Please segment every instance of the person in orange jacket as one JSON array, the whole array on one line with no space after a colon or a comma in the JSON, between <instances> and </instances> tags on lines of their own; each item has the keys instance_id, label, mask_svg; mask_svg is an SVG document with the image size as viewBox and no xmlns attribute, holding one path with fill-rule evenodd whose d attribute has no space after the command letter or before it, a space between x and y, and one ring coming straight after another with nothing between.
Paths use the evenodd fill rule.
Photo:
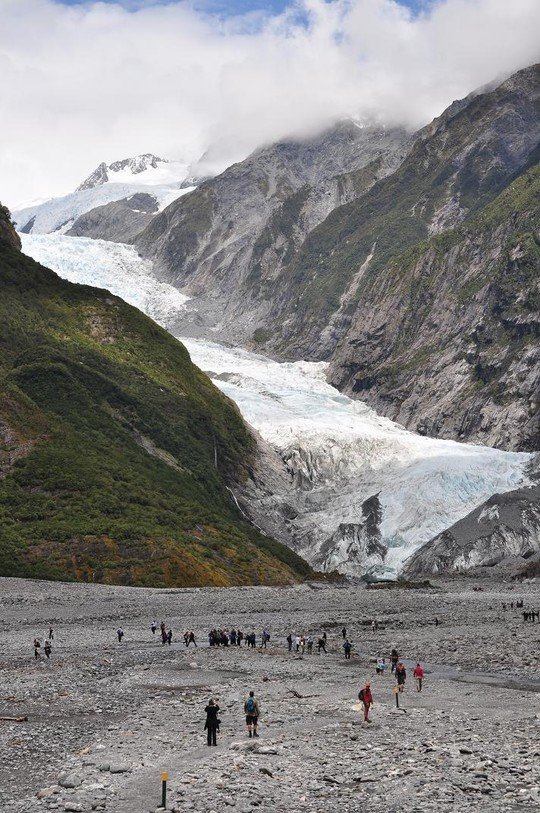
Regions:
<instances>
[{"instance_id":1,"label":"person in orange jacket","mask_svg":"<svg viewBox=\"0 0 540 813\"><path fill-rule=\"evenodd\" d=\"M421 663L417 663L413 673L416 682L417 692L421 692L422 688L422 684L424 676L424 671L420 664Z\"/></svg>"}]
</instances>

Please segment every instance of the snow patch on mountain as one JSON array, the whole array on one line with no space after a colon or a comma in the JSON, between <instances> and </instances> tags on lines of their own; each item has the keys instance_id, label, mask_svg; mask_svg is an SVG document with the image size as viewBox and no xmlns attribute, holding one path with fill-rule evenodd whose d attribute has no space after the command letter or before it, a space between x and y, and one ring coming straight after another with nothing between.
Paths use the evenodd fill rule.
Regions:
<instances>
[{"instance_id":1,"label":"snow patch on mountain","mask_svg":"<svg viewBox=\"0 0 540 813\"><path fill-rule=\"evenodd\" d=\"M196 187L192 186L180 188L180 182L176 185L150 186L143 183L138 185L134 183L109 183L90 189L74 192L62 197L52 199L40 204L12 212L12 216L19 231L35 234L45 234L66 231L78 217L99 206L129 197L137 191L142 191L152 195L156 200L160 211L178 198L192 191Z\"/></svg>"},{"instance_id":2,"label":"snow patch on mountain","mask_svg":"<svg viewBox=\"0 0 540 813\"><path fill-rule=\"evenodd\" d=\"M287 539L309 562L321 568L360 575L369 570L384 575L395 575L412 552L495 494L530 484L525 470L533 456L417 435L380 416L362 402L346 397L326 382L326 363L282 363L248 352L207 341L183 340L193 359L238 406L243 415L280 457L284 473L282 491L270 484L264 495L257 485L253 492L260 507L258 523L269 531L286 524ZM70 281L104 287L141 309L173 333L176 315L186 306L186 298L173 287L157 281L148 262L140 258L132 247L84 238L22 235L23 250Z\"/></svg>"},{"instance_id":3,"label":"snow patch on mountain","mask_svg":"<svg viewBox=\"0 0 540 813\"><path fill-rule=\"evenodd\" d=\"M108 165L103 163L73 192L61 197L36 202L30 206L19 207L12 212L12 216L19 231L35 234L45 234L54 232L65 233L80 216L99 206L127 198L138 192L144 192L155 198L159 212L178 198L192 191L195 187L187 177L191 169L189 165L183 162L167 161L149 153L132 158L116 161Z\"/></svg>"},{"instance_id":4,"label":"snow patch on mountain","mask_svg":"<svg viewBox=\"0 0 540 813\"><path fill-rule=\"evenodd\" d=\"M75 191L81 191L94 188L109 183L118 183L157 186L182 183L187 178L189 170L189 164L159 158L151 153L147 153L113 162L108 165L103 161Z\"/></svg>"}]
</instances>

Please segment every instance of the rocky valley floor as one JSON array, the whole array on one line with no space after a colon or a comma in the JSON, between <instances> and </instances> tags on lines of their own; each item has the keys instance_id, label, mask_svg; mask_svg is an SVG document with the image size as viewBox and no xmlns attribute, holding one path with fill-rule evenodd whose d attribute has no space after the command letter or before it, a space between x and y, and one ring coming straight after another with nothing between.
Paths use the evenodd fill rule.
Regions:
<instances>
[{"instance_id":1,"label":"rocky valley floor","mask_svg":"<svg viewBox=\"0 0 540 813\"><path fill-rule=\"evenodd\" d=\"M161 771L169 771L168 808L207 812L297 811L511 811L540 809L540 624L525 623L519 611L501 607L523 597L526 608L540 609L540 584L517 585L469 580L435 581L435 589L410 590L325 587L152 590L0 579L2 650L0 657L0 717L29 718L22 722L0 720L0 809L5 813L96 810L111 813L146 813L160 806ZM212 627L241 627L245 632L271 630L268 649L208 648L206 634ZM372 658L389 653L396 645L409 670L407 687L396 710L392 676L376 677ZM326 630L329 643L328 655L287 653L287 632L317 636ZM248 740L244 726L243 700L253 688L262 706L260 739ZM211 696L218 700L222 724L216 749L205 744L204 708ZM359 687L370 677L375 701L370 724L363 723L355 705ZM51 624L54 630L52 660L33 660L33 637L44 639ZM150 632L153 619L171 626L177 639L169 648ZM414 690L411 667L416 658L426 666L426 681L420 695ZM351 661L343 659L341 629L344 624L355 647ZM187 650L179 639L186 629L196 631L200 648ZM118 625L126 631L122 645L115 640ZM371 632L372 618L378 620L379 630Z\"/></svg>"}]
</instances>

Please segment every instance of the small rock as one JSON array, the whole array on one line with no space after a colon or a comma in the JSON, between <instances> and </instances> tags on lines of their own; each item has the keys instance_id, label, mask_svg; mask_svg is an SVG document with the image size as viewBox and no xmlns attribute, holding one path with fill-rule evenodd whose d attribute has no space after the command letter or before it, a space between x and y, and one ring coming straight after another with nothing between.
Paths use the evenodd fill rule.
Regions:
<instances>
[{"instance_id":1,"label":"small rock","mask_svg":"<svg viewBox=\"0 0 540 813\"><path fill-rule=\"evenodd\" d=\"M60 776L58 784L62 787L67 788L74 788L79 787L82 783L82 779L78 775L74 774Z\"/></svg>"},{"instance_id":2,"label":"small rock","mask_svg":"<svg viewBox=\"0 0 540 813\"><path fill-rule=\"evenodd\" d=\"M57 792L57 786L51 786L42 789L38 791L36 795L38 799L42 799L51 797L53 795Z\"/></svg>"},{"instance_id":3,"label":"small rock","mask_svg":"<svg viewBox=\"0 0 540 813\"><path fill-rule=\"evenodd\" d=\"M131 765L124 763L111 763L109 769L111 774L115 774L129 772L131 771Z\"/></svg>"}]
</instances>

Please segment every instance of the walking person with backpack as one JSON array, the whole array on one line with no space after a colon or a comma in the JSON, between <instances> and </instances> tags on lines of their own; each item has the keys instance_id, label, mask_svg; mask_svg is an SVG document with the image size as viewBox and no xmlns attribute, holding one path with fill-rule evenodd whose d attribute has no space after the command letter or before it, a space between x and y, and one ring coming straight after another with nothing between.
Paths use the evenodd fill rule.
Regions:
<instances>
[{"instance_id":1,"label":"walking person with backpack","mask_svg":"<svg viewBox=\"0 0 540 813\"><path fill-rule=\"evenodd\" d=\"M351 659L351 652L352 646L347 637L343 643L343 647L345 656L345 659Z\"/></svg>"},{"instance_id":2,"label":"walking person with backpack","mask_svg":"<svg viewBox=\"0 0 540 813\"><path fill-rule=\"evenodd\" d=\"M259 737L257 730L258 724L258 720L260 713L260 706L254 695L254 691L250 691L247 699L244 705L244 709L246 716L246 724L249 737Z\"/></svg>"},{"instance_id":3,"label":"walking person with backpack","mask_svg":"<svg viewBox=\"0 0 540 813\"><path fill-rule=\"evenodd\" d=\"M124 631L120 626L117 630L117 632L118 642L121 643L124 636Z\"/></svg>"},{"instance_id":4,"label":"walking person with backpack","mask_svg":"<svg viewBox=\"0 0 540 813\"><path fill-rule=\"evenodd\" d=\"M397 685L399 692L403 692L405 687L406 675L406 670L404 664L400 661L397 665L394 673L397 681Z\"/></svg>"},{"instance_id":5,"label":"walking person with backpack","mask_svg":"<svg viewBox=\"0 0 540 813\"><path fill-rule=\"evenodd\" d=\"M363 705L364 717L364 722L372 722L369 718L369 712L370 708L373 704L373 697L371 692L370 683L366 682L364 687L359 691L358 697L360 701Z\"/></svg>"}]
</instances>

